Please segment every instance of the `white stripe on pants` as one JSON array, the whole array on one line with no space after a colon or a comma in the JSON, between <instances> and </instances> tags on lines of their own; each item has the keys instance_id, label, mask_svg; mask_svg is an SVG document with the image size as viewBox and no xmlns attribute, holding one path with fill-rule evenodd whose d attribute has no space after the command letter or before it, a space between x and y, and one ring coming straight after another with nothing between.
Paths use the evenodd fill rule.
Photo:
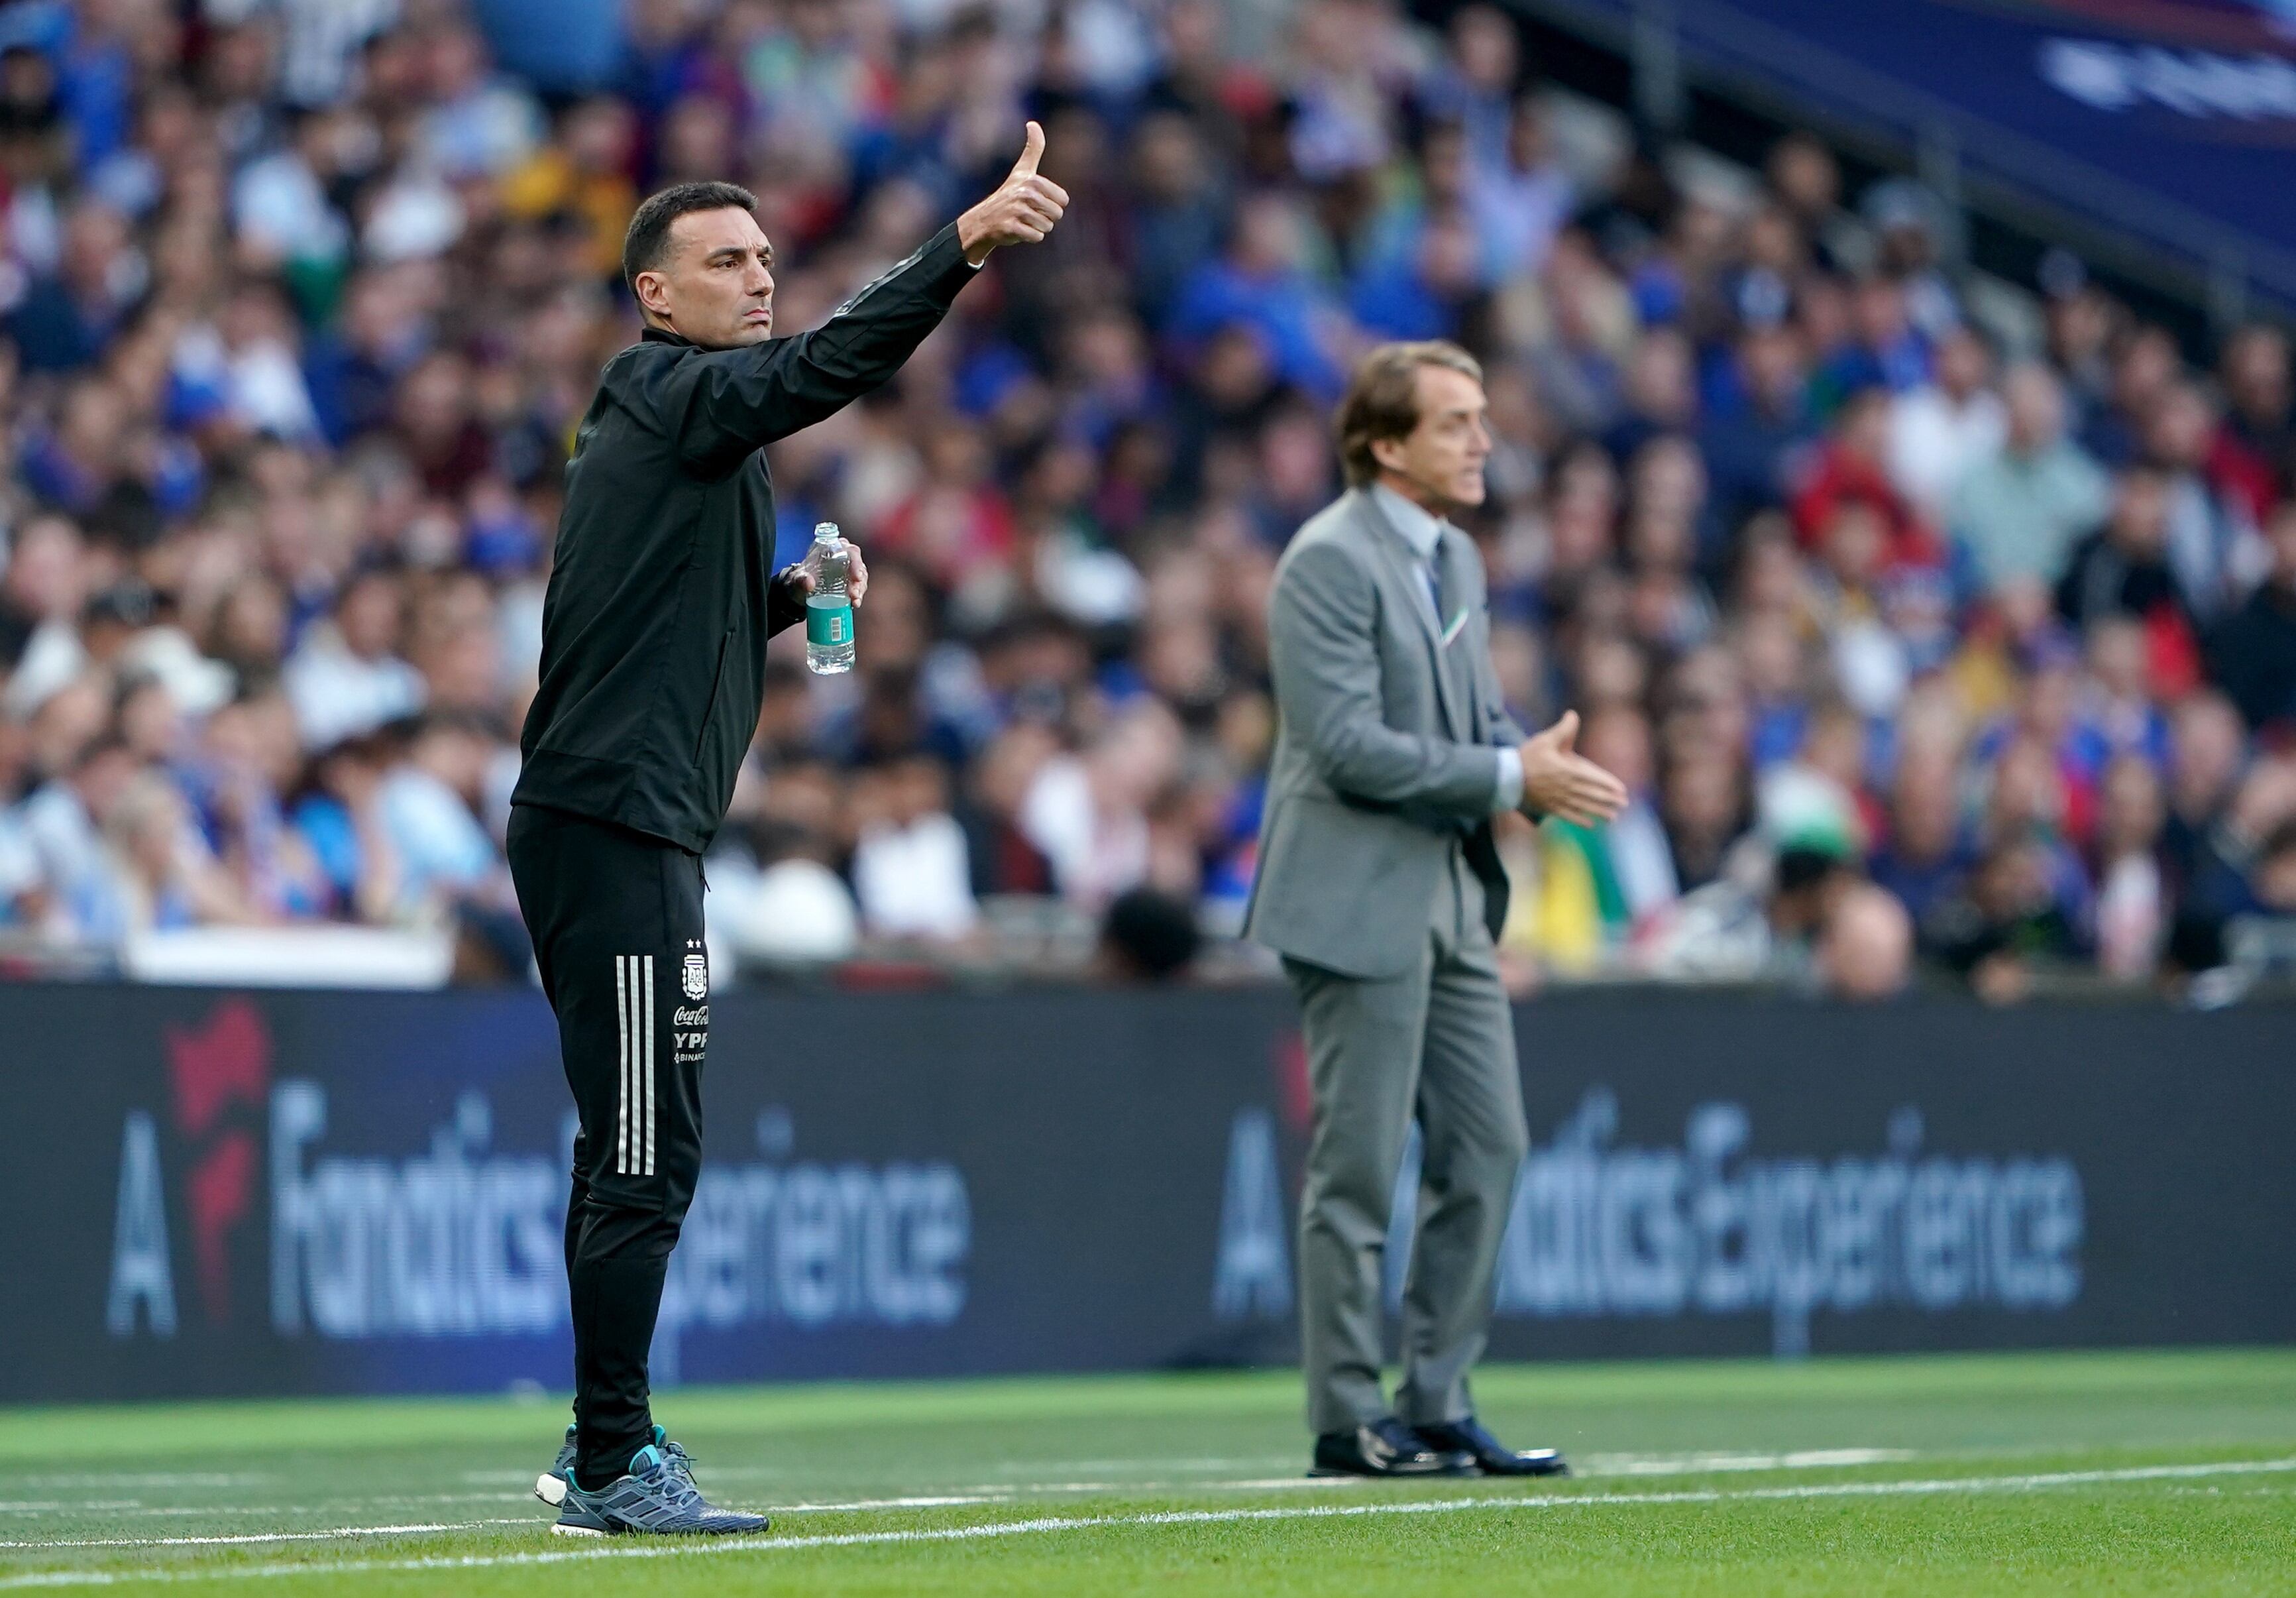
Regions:
<instances>
[{"instance_id":1,"label":"white stripe on pants","mask_svg":"<svg viewBox=\"0 0 2296 1598\"><path fill-rule=\"evenodd\" d=\"M628 956L615 956L619 1054L618 1101L616 1170L626 1174L630 1169L630 1108L633 1055L631 1030Z\"/></svg>"},{"instance_id":2,"label":"white stripe on pants","mask_svg":"<svg viewBox=\"0 0 2296 1598\"><path fill-rule=\"evenodd\" d=\"M643 1093L638 1115L643 1126L643 1158L640 1174L654 1174L655 1140L654 1135L654 956L641 956L643 990Z\"/></svg>"},{"instance_id":3,"label":"white stripe on pants","mask_svg":"<svg viewBox=\"0 0 2296 1598\"><path fill-rule=\"evenodd\" d=\"M616 1170L622 1174L652 1175L655 1168L654 1103L654 956L615 956L619 1069L618 1092Z\"/></svg>"}]
</instances>

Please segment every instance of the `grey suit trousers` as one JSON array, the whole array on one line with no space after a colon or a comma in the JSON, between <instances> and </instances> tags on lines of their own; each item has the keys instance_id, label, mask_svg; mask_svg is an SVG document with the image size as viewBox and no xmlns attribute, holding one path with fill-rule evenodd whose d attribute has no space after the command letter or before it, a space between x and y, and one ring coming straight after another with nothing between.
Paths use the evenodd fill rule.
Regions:
<instances>
[{"instance_id":1,"label":"grey suit trousers","mask_svg":"<svg viewBox=\"0 0 2296 1598\"><path fill-rule=\"evenodd\" d=\"M1418 964L1395 977L1358 979L1288 957L1283 965L1301 1007L1315 1111L1300 1226L1302 1348L1309 1424L1317 1434L1341 1431L1394 1413L1411 1424L1441 1424L1473 1413L1467 1376L1487 1342L1499 1247L1528 1141L1511 1014L1476 892L1470 900L1455 863L1455 893L1443 894ZM1382 1394L1383 1254L1398 1175L1414 1119L1422 1130L1423 1155L1416 1226L1401 1309L1402 1378L1391 1410Z\"/></svg>"}]
</instances>

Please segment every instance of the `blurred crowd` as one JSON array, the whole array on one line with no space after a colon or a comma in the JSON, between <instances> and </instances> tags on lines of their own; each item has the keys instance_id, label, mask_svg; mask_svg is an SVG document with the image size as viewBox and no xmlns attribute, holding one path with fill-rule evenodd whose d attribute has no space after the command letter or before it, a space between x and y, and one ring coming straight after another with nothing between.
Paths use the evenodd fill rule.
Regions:
<instances>
[{"instance_id":1,"label":"blurred crowd","mask_svg":"<svg viewBox=\"0 0 2296 1598\"><path fill-rule=\"evenodd\" d=\"M1029 114L1049 129L1043 169L1075 198L1047 244L1004 251L890 388L773 449L785 560L832 519L871 556L857 673L817 680L777 643L754 750L709 872L712 932L744 959L812 961L891 948L969 959L1060 912L1108 930L1111 971L1168 974L1241 918L1272 730L1263 606L1283 541L1340 490L1329 413L1354 357L1381 339L1453 337L1484 360L1495 443L1488 503L1464 522L1488 557L1500 677L1526 726L1578 707L1587 750L1629 782L1635 804L1608 829L1510 828L1512 971L1767 979L1886 993L1916 960L2007 998L2053 971L2141 982L2218 968L2296 902L2296 437L2287 337L2259 324L2196 353L2053 258L2034 339L1980 321L1951 263L1952 217L1902 180L1849 194L1823 144L1789 136L1751 184L1702 185L1652 137L1587 160L1503 12L1471 5L1434 28L1385 0L643 0L471 8L449 0L20 0L0 12L0 426L12 465L0 503L0 922L18 949L114 950L140 931L216 924L452 925L504 975L525 968L500 845L570 432L603 359L636 335L618 250L636 200L668 181L727 177L752 186L778 253L777 326L808 328L1002 175Z\"/></svg>"}]
</instances>

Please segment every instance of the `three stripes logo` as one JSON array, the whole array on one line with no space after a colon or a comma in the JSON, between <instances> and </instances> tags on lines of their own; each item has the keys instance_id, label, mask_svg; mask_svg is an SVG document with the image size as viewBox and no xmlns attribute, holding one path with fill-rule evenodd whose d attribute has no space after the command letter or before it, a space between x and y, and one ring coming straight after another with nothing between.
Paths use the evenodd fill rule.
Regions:
<instances>
[{"instance_id":1,"label":"three stripes logo","mask_svg":"<svg viewBox=\"0 0 2296 1598\"><path fill-rule=\"evenodd\" d=\"M621 1174L650 1176L654 1174L655 1152L654 1121L654 956L624 955L615 957L620 1067L616 1136L617 1170Z\"/></svg>"}]
</instances>

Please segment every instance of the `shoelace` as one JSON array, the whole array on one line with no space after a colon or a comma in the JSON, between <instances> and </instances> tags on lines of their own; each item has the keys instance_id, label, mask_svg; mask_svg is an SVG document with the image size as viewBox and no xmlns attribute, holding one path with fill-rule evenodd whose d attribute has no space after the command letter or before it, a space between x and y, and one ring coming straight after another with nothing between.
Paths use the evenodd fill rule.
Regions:
<instances>
[{"instance_id":1,"label":"shoelace","mask_svg":"<svg viewBox=\"0 0 2296 1598\"><path fill-rule=\"evenodd\" d=\"M652 1473L648 1484L679 1512L687 1512L702 1503L701 1496L691 1478L672 1468L666 1454L659 1470Z\"/></svg>"}]
</instances>

